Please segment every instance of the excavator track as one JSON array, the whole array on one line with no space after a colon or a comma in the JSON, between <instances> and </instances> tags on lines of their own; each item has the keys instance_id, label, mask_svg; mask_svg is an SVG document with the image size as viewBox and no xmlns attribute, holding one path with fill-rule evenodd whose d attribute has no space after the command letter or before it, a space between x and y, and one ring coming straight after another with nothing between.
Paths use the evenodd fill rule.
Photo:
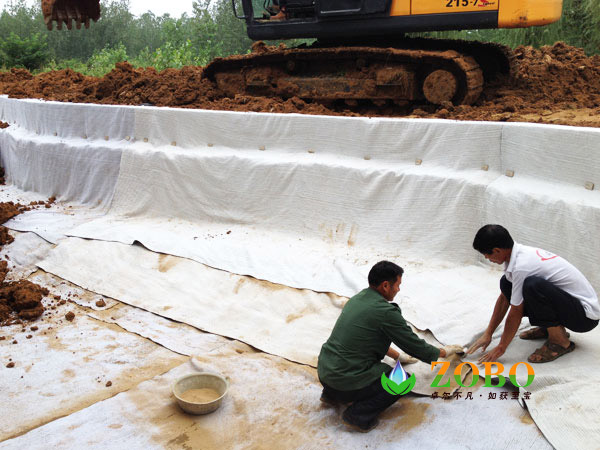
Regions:
<instances>
[{"instance_id":1,"label":"excavator track","mask_svg":"<svg viewBox=\"0 0 600 450\"><path fill-rule=\"evenodd\" d=\"M479 97L485 83L501 75L511 77L516 68L511 50L503 45L466 41L414 38L395 42L371 41L364 45L358 45L354 42L317 42L310 47L286 49L268 47L261 43L256 44L251 54L225 58L217 58L206 67L204 74L229 96L246 95L288 98L297 97L319 101L344 100L349 103L368 98L376 103L392 100L398 103L417 103L425 101L435 104L473 104Z\"/></svg>"},{"instance_id":2,"label":"excavator track","mask_svg":"<svg viewBox=\"0 0 600 450\"><path fill-rule=\"evenodd\" d=\"M457 104L472 104L479 96L483 87L483 73L476 61L453 50L437 51L360 47L297 49L266 51L225 59L216 59L205 68L205 75L216 83L221 90L231 97L240 94L286 98L295 97L320 101L342 100L351 101L366 99L377 101L393 100L397 102L413 102L425 100L435 104L450 102Z\"/></svg>"}]
</instances>

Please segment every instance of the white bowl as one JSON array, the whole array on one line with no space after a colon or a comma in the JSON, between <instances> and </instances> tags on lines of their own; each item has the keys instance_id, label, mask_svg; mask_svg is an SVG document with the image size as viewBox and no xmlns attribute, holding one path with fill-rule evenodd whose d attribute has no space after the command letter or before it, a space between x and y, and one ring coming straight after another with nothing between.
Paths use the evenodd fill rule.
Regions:
<instances>
[{"instance_id":1,"label":"white bowl","mask_svg":"<svg viewBox=\"0 0 600 450\"><path fill-rule=\"evenodd\" d=\"M192 414L207 414L212 412L219 408L228 390L228 383L226 379L219 375L211 373L198 373L184 376L178 379L173 386L172 391L180 407L186 412ZM208 388L215 390L220 396L216 399L207 403L197 403L184 400L181 396L187 391L191 389L201 389Z\"/></svg>"}]
</instances>

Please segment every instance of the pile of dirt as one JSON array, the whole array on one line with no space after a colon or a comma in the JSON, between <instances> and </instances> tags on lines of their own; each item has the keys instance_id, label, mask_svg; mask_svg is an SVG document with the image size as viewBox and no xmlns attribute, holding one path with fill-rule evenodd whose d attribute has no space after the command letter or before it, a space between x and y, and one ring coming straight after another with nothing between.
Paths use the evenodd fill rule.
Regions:
<instances>
[{"instance_id":1,"label":"pile of dirt","mask_svg":"<svg viewBox=\"0 0 600 450\"><path fill-rule=\"evenodd\" d=\"M126 62L118 63L113 71L101 78L85 76L68 69L33 76L20 68L0 74L0 93L17 98L36 98L68 102L134 105L150 105L220 110L362 116L405 117L432 117L465 120L522 121L600 127L600 56L587 57L583 50L560 43L536 49L529 47L519 47L514 51L520 66L513 80L488 84L477 102L470 106L454 106L449 103L443 106L423 105L398 106L391 103L376 105L369 101L360 101L350 106L342 101L322 104L294 97L289 99L256 97L245 95L228 96L203 76L202 67L185 67L181 69L168 69L158 73L154 68L136 69ZM262 46L262 52L276 50Z\"/></svg>"},{"instance_id":2,"label":"pile of dirt","mask_svg":"<svg viewBox=\"0 0 600 450\"><path fill-rule=\"evenodd\" d=\"M43 297L49 294L48 290L27 280L22 280L11 282L2 282L0 289L0 325L6 325L22 322L18 319L25 320L34 320L41 316L45 309L42 303Z\"/></svg>"},{"instance_id":3,"label":"pile of dirt","mask_svg":"<svg viewBox=\"0 0 600 450\"><path fill-rule=\"evenodd\" d=\"M10 219L23 212L30 210L31 208L27 206L22 205L18 203L10 202L0 203L0 223L4 223ZM12 236L10 236L6 227L0 225L0 246L11 243L14 240Z\"/></svg>"},{"instance_id":4,"label":"pile of dirt","mask_svg":"<svg viewBox=\"0 0 600 450\"><path fill-rule=\"evenodd\" d=\"M41 316L45 310L41 300L49 294L48 290L26 280L22 280L10 282L4 282L9 270L7 261L0 261L0 326L10 325L20 323L24 320L34 320ZM46 201L31 202L28 206L12 202L0 202L0 223L3 223L19 214L42 206L48 208L55 202L56 198L52 197ZM0 246L11 243L14 239L8 232L7 228L0 225ZM3 183L4 170L0 168Z\"/></svg>"}]
</instances>

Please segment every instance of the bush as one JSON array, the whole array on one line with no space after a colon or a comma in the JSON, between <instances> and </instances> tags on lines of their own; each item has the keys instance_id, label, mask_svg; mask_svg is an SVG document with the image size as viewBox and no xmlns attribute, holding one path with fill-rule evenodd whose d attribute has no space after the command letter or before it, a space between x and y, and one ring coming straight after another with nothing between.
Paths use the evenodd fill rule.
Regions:
<instances>
[{"instance_id":1,"label":"bush","mask_svg":"<svg viewBox=\"0 0 600 450\"><path fill-rule=\"evenodd\" d=\"M133 59L132 64L138 67L153 67L160 71L169 68L181 68L190 65L199 65L206 64L205 58L195 53L190 40L186 40L183 44L176 46L169 42L152 52L147 48L140 53L137 58Z\"/></svg>"},{"instance_id":2,"label":"bush","mask_svg":"<svg viewBox=\"0 0 600 450\"><path fill-rule=\"evenodd\" d=\"M23 39L11 31L8 37L0 41L0 65L7 67L23 67L31 71L42 67L49 59L48 46L46 40L46 36L39 33L33 34Z\"/></svg>"},{"instance_id":3,"label":"bush","mask_svg":"<svg viewBox=\"0 0 600 450\"><path fill-rule=\"evenodd\" d=\"M115 66L116 63L128 60L125 46L121 42L114 48L106 47L99 51L94 52L88 61L88 69L85 74L100 77L111 71Z\"/></svg>"}]
</instances>

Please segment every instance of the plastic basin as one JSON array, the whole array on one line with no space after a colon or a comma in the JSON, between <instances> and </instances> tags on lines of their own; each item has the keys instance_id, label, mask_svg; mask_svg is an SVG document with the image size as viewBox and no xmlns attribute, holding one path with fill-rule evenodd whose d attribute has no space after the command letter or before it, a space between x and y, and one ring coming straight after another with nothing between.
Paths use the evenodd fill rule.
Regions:
<instances>
[{"instance_id":1,"label":"plastic basin","mask_svg":"<svg viewBox=\"0 0 600 450\"><path fill-rule=\"evenodd\" d=\"M187 375L180 378L173 384L172 391L175 398L182 410L188 413L197 415L210 413L218 409L228 390L228 382L220 375L209 373L201 373ZM209 388L214 390L221 395L216 399L207 403L197 403L184 400L181 396L183 393L191 389L201 389L203 388Z\"/></svg>"}]
</instances>

